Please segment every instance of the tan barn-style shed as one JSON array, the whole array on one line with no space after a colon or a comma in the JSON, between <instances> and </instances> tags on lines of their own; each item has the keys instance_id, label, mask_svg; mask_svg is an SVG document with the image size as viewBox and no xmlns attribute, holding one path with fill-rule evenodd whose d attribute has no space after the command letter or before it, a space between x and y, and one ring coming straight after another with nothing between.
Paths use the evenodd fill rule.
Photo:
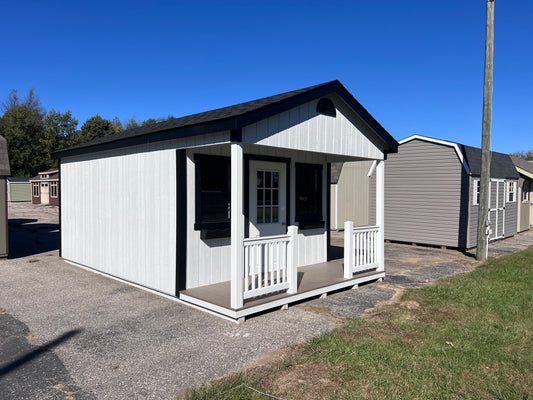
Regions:
<instances>
[{"instance_id":1,"label":"tan barn-style shed","mask_svg":"<svg viewBox=\"0 0 533 400\"><path fill-rule=\"evenodd\" d=\"M519 174L518 187L518 194L517 199L518 205L517 230L520 232L531 229L530 228L533 224L533 201L532 197L533 187L533 163L521 158L514 156L510 156Z\"/></svg>"}]
</instances>

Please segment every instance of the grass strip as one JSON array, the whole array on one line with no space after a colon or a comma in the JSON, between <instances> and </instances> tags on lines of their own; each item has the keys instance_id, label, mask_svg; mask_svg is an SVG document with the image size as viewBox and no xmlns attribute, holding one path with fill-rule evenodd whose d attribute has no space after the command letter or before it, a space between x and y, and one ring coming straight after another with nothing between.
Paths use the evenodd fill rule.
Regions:
<instances>
[{"instance_id":1,"label":"grass strip","mask_svg":"<svg viewBox=\"0 0 533 400\"><path fill-rule=\"evenodd\" d=\"M186 399L267 399L266 394L284 399L481 399L533 399L533 247L526 250L488 262L476 268L473 272L439 280L434 284L423 288L406 290L399 303L379 307L363 317L347 318L342 326L299 345L288 347L284 359L270 365L253 368L188 392Z\"/></svg>"}]
</instances>

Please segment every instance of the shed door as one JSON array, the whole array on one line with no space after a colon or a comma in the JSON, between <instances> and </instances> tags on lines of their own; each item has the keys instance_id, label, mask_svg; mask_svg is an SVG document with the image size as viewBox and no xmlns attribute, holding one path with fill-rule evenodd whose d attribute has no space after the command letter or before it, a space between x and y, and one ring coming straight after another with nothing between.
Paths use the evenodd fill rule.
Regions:
<instances>
[{"instance_id":1,"label":"shed door","mask_svg":"<svg viewBox=\"0 0 533 400\"><path fill-rule=\"evenodd\" d=\"M489 224L491 231L489 236L489 240L499 239L504 237L505 213L505 180L491 179L490 186L489 220Z\"/></svg>"},{"instance_id":2,"label":"shed door","mask_svg":"<svg viewBox=\"0 0 533 400\"><path fill-rule=\"evenodd\" d=\"M48 182L45 182L41 183L41 204L49 204L49 184Z\"/></svg>"},{"instance_id":3,"label":"shed door","mask_svg":"<svg viewBox=\"0 0 533 400\"><path fill-rule=\"evenodd\" d=\"M286 164L283 163L258 161L250 160L249 192L249 238L286 234L286 226Z\"/></svg>"}]
</instances>

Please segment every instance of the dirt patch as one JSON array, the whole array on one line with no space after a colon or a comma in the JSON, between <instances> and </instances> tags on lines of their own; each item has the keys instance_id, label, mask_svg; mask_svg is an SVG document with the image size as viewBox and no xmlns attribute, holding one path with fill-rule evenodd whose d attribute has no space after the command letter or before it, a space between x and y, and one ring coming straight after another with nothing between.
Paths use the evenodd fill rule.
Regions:
<instances>
[{"instance_id":1,"label":"dirt patch","mask_svg":"<svg viewBox=\"0 0 533 400\"><path fill-rule=\"evenodd\" d=\"M313 362L300 365L296 365L292 368L274 379L268 387L274 387L277 393L285 393L289 394L290 398L296 398L306 400L317 399L322 398L326 394L330 396L336 392L336 382L330 378L330 374L328 368L321 362Z\"/></svg>"},{"instance_id":2,"label":"dirt patch","mask_svg":"<svg viewBox=\"0 0 533 400\"><path fill-rule=\"evenodd\" d=\"M0 314L9 314L10 310L0 307Z\"/></svg>"}]
</instances>

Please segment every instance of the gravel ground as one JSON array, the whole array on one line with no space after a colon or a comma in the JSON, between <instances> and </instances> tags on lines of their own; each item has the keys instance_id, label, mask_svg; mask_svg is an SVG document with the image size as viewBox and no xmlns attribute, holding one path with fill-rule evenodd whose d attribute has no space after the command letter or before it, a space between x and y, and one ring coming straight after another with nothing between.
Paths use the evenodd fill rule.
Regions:
<instances>
[{"instance_id":1,"label":"gravel ground","mask_svg":"<svg viewBox=\"0 0 533 400\"><path fill-rule=\"evenodd\" d=\"M390 244L386 245L387 275L388 285L372 284L330 295L326 298L313 300L287 310L271 312L248 319L244 324L238 325L167 299L65 263L58 256L57 207L33 206L29 204L10 204L10 259L0 260L0 398L5 399L60 399L70 398L83 399L173 399L182 388L198 385L251 364L264 353L314 336L335 327L335 316L359 315L379 302L390 299L395 292L391 283L404 287L419 286L439 277L470 270L476 264L471 254L448 250ZM533 234L529 232L491 245L491 255L504 254L524 248L533 243ZM332 243L342 247L336 232Z\"/></svg>"}]
</instances>

